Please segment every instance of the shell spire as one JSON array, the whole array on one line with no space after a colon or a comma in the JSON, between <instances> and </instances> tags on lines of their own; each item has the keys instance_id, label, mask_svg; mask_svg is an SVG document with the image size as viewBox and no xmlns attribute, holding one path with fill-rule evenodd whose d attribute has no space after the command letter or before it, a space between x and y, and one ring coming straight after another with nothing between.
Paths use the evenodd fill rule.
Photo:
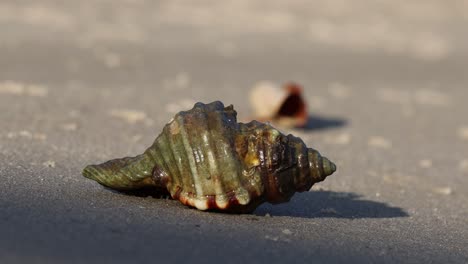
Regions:
<instances>
[{"instance_id":1,"label":"shell spire","mask_svg":"<svg viewBox=\"0 0 468 264\"><path fill-rule=\"evenodd\" d=\"M335 164L313 149L307 147L301 139L290 135L286 136L270 125L254 121L245 124L236 122L236 112L232 106L225 107L220 101L208 104L198 103L191 110L178 113L164 128L162 132L145 152L138 156L112 160L99 165L88 165L83 172L84 176L94 180L105 186L119 190L129 190L150 187L169 193L171 197L178 200L184 204L202 210L218 210L230 212L251 212L262 202L278 203L287 201L297 192L309 190L314 183L322 181L336 170Z\"/></svg>"}]
</instances>

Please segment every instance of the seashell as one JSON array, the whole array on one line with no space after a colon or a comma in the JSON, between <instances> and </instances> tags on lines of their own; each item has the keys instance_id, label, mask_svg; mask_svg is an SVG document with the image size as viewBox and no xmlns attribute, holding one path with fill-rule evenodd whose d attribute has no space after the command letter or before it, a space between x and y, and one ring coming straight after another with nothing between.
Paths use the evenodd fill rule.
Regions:
<instances>
[{"instance_id":1,"label":"seashell","mask_svg":"<svg viewBox=\"0 0 468 264\"><path fill-rule=\"evenodd\" d=\"M250 103L254 112L255 118L264 121L270 121L280 126L289 127L300 127L305 126L308 120L307 106L302 96L302 87L294 83L289 83L281 87L271 82L263 81L255 85L250 92Z\"/></svg>"},{"instance_id":2,"label":"seashell","mask_svg":"<svg viewBox=\"0 0 468 264\"><path fill-rule=\"evenodd\" d=\"M130 190L149 187L171 196L186 205L202 210L217 210L241 213L250 212L263 202L279 203L288 201L295 193L309 190L314 183L322 181L336 170L335 165L312 148L307 148L301 139L292 135L284 135L270 125L254 121L246 124L237 122L236 118L237 114L232 105L226 107L218 101L208 104L196 103L192 110L179 112L163 129L152 145L142 155L111 160L99 165L89 165L83 171L84 176L94 180L105 186L119 190Z\"/></svg>"}]
</instances>

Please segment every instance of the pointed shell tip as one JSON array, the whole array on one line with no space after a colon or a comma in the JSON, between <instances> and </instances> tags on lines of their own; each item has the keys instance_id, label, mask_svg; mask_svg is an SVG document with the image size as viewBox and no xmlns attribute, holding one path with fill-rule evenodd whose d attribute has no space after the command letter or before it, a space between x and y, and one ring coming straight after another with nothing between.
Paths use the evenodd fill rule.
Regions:
<instances>
[{"instance_id":1,"label":"pointed shell tip","mask_svg":"<svg viewBox=\"0 0 468 264\"><path fill-rule=\"evenodd\" d=\"M323 169L325 176L328 176L334 173L337 169L336 165L327 158L323 157Z\"/></svg>"}]
</instances>

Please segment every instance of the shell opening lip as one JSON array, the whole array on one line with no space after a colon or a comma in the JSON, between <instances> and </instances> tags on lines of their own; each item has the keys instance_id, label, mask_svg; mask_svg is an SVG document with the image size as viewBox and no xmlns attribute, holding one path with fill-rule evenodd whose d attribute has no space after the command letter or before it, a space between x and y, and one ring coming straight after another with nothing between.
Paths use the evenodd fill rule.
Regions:
<instances>
[{"instance_id":1,"label":"shell opening lip","mask_svg":"<svg viewBox=\"0 0 468 264\"><path fill-rule=\"evenodd\" d=\"M288 90L289 94L281 105L279 109L274 118L279 118L283 117L286 118L286 117L295 119L297 123L296 126L303 126L307 121L307 109L305 101L302 97L301 92L302 88L299 85L292 83L285 85L285 89Z\"/></svg>"}]
</instances>

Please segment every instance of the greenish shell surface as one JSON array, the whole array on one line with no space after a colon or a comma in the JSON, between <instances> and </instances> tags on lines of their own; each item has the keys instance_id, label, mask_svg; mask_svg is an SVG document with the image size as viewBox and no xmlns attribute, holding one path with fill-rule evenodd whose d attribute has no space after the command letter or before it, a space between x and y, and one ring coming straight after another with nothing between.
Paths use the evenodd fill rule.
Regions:
<instances>
[{"instance_id":1,"label":"greenish shell surface","mask_svg":"<svg viewBox=\"0 0 468 264\"><path fill-rule=\"evenodd\" d=\"M84 176L95 180L108 187L120 190L128 190L146 187L152 187L169 192L172 198L180 200L184 204L203 210L211 209L235 212L249 212L265 201L276 203L288 201L295 192L308 190L314 183L322 180L336 169L334 165L316 151L306 147L302 140L291 135L285 136L269 125L254 121L246 124L236 122L236 113L232 106L225 107L220 101L207 104L197 103L191 110L178 113L164 128L162 132L144 153L135 157L112 160L99 165L88 165L83 172Z\"/></svg>"}]
</instances>

